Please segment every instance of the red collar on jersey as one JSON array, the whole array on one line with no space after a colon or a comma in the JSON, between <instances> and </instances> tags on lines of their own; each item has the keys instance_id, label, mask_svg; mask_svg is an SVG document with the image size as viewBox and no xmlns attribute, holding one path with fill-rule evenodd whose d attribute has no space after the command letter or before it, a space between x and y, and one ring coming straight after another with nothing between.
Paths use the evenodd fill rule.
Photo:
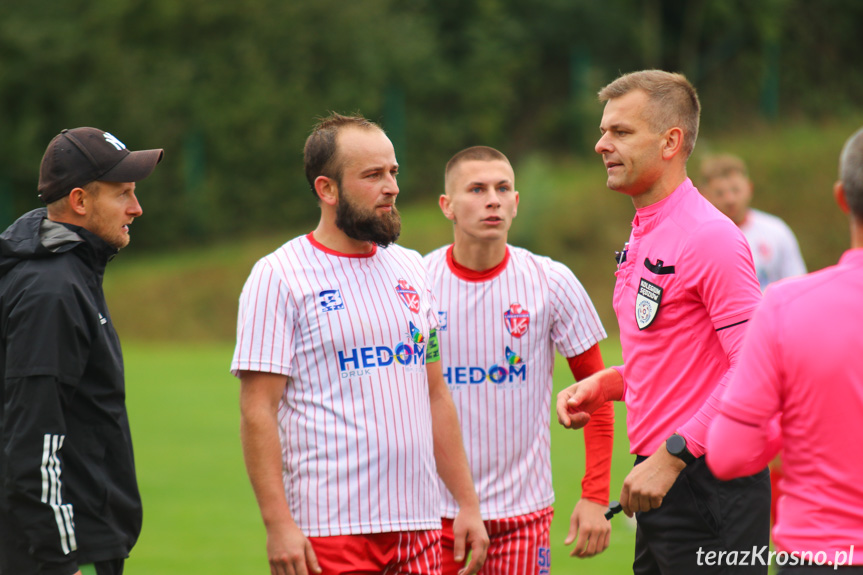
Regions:
<instances>
[{"instance_id":1,"label":"red collar on jersey","mask_svg":"<svg viewBox=\"0 0 863 575\"><path fill-rule=\"evenodd\" d=\"M313 232L310 232L305 236L314 247L323 251L328 254L341 257L356 258L365 258L374 256L377 251L377 245L373 244L371 252L364 254L348 254L336 251L329 248L318 242L313 236Z\"/></svg>"},{"instance_id":2,"label":"red collar on jersey","mask_svg":"<svg viewBox=\"0 0 863 575\"><path fill-rule=\"evenodd\" d=\"M510 257L509 247L507 247L503 260L495 266L486 270L480 271L473 270L462 265L456 262L453 257L453 245L449 245L446 254L446 261L452 273L464 281L479 282L491 280L501 274L506 267Z\"/></svg>"}]
</instances>

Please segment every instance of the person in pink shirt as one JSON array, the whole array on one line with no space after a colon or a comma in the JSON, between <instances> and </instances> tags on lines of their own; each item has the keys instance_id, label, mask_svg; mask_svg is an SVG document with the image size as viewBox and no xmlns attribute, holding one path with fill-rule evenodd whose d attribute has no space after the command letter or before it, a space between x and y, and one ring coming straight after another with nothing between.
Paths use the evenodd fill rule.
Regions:
<instances>
[{"instance_id":1,"label":"person in pink shirt","mask_svg":"<svg viewBox=\"0 0 863 575\"><path fill-rule=\"evenodd\" d=\"M625 512L638 518L634 567L635 574L767 573L767 567L711 565L699 561L699 553L768 545L770 488L766 467L749 477L725 483L712 476L704 461L709 423L715 417L724 388L734 370L747 322L761 298L750 251L742 232L701 195L687 176L686 165L697 138L700 106L695 90L683 75L650 70L623 75L598 93L605 104L596 151L604 157L609 188L630 196L636 209L629 240L619 255L613 303L619 326L624 365L606 369L567 388L558 395L557 415L565 427L581 427L605 401L625 400L631 452L636 456L636 464L624 482L619 500Z\"/></svg>"},{"instance_id":2,"label":"person in pink shirt","mask_svg":"<svg viewBox=\"0 0 863 575\"><path fill-rule=\"evenodd\" d=\"M859 337L863 320L863 306L860 302L863 291L863 128L850 137L840 157L840 178L834 186L835 201L849 217L852 249L846 251L837 265L797 278L784 280L768 288L746 337L737 372L729 384L708 434L708 465L719 478L726 479L747 475L764 466L782 447L784 472L778 517L773 531L776 553L773 564L784 565L781 574L801 574L840 567L841 573L863 573L863 446L858 439L863 433L863 338ZM778 433L772 422L778 421Z\"/></svg>"},{"instance_id":3,"label":"person in pink shirt","mask_svg":"<svg viewBox=\"0 0 863 575\"><path fill-rule=\"evenodd\" d=\"M727 216L741 229L750 246L757 275L762 292L772 283L779 280L805 274L807 270L796 238L790 227L779 217L751 207L754 186L749 176L747 166L741 158L730 154L715 154L702 159L700 189L705 197ZM777 503L781 492L777 486L782 475L781 458L779 454L770 465L772 494L771 505L771 519L775 521Z\"/></svg>"}]
</instances>

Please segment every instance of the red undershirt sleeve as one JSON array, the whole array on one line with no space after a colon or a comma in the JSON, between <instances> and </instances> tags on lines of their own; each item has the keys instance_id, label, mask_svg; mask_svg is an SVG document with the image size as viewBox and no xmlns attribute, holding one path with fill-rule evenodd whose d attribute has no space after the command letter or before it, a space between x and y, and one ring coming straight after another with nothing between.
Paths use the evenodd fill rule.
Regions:
<instances>
[{"instance_id":1,"label":"red undershirt sleeve","mask_svg":"<svg viewBox=\"0 0 863 575\"><path fill-rule=\"evenodd\" d=\"M590 421L584 429L585 453L585 473L582 483L582 498L606 506L609 501L611 460L613 448L614 424L614 411L612 402L606 402L603 406L592 413ZM598 344L577 356L567 358L572 373L577 382L603 369L604 364Z\"/></svg>"}]
</instances>

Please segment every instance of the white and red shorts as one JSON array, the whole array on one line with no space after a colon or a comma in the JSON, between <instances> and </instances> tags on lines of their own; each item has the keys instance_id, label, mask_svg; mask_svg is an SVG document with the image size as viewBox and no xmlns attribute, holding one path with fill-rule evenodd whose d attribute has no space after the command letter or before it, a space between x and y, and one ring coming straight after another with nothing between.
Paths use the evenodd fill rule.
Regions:
<instances>
[{"instance_id":1,"label":"white and red shorts","mask_svg":"<svg viewBox=\"0 0 863 575\"><path fill-rule=\"evenodd\" d=\"M550 573L550 545L549 532L553 514L553 507L548 507L540 511L516 517L483 521L490 539L490 544L486 561L478 574L511 575L546 575ZM444 518L441 542L443 554L443 575L456 575L465 563L456 563L453 558L454 554L453 520Z\"/></svg>"},{"instance_id":2,"label":"white and red shorts","mask_svg":"<svg viewBox=\"0 0 863 575\"><path fill-rule=\"evenodd\" d=\"M308 538L325 575L441 575L441 532L436 530L371 534L312 537Z\"/></svg>"}]
</instances>

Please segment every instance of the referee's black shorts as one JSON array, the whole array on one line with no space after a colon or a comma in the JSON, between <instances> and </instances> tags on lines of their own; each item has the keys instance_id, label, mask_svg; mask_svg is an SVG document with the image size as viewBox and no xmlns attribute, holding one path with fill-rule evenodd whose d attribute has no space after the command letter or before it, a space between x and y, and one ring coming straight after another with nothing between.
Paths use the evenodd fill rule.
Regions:
<instances>
[{"instance_id":1,"label":"referee's black shorts","mask_svg":"<svg viewBox=\"0 0 863 575\"><path fill-rule=\"evenodd\" d=\"M769 473L766 468L755 475L724 482L714 477L701 456L683 470L657 509L636 513L637 521L635 556L633 567L634 575L702 575L717 574L764 575L768 574L769 531L771 495ZM647 458L640 455L636 460L636 465Z\"/></svg>"}]
</instances>

